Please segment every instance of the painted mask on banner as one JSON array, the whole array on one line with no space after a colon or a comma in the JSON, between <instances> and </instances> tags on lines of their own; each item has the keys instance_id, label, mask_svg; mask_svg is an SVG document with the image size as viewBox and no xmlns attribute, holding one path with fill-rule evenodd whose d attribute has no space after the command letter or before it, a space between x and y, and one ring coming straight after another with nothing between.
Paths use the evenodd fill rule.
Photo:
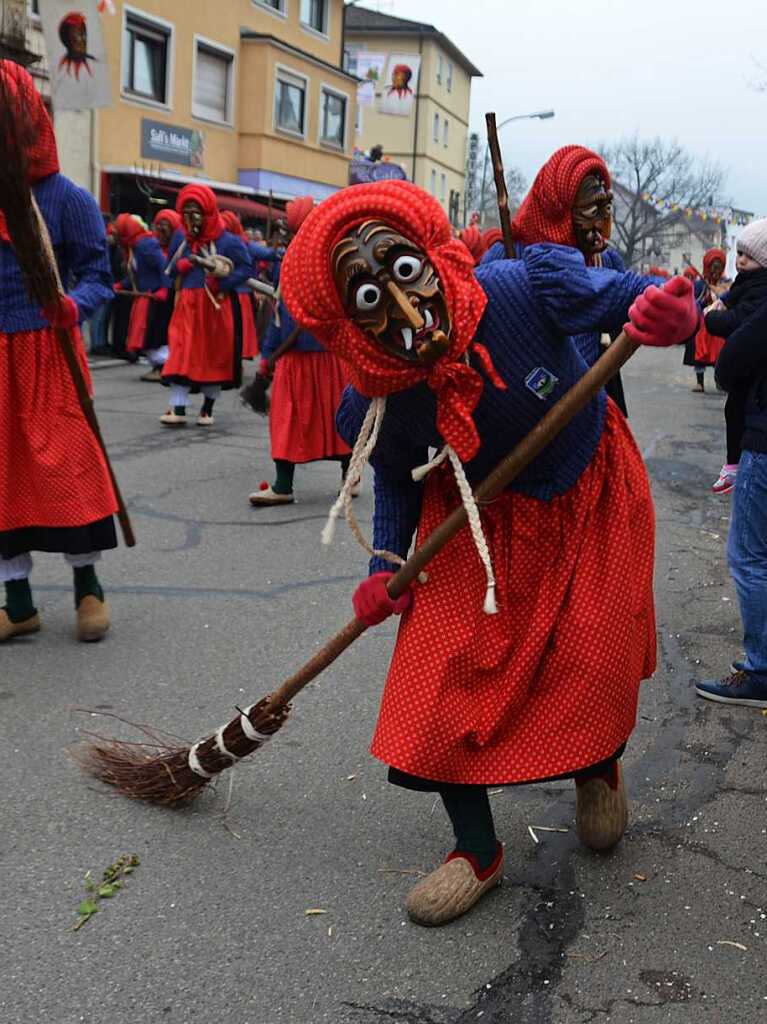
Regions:
<instances>
[{"instance_id":1,"label":"painted mask on banner","mask_svg":"<svg viewBox=\"0 0 767 1024\"><path fill-rule=\"evenodd\" d=\"M368 221L338 242L331 256L331 265L337 290L348 316L386 352L406 361L430 365L448 349L451 326L446 298L435 270L428 258L415 244L382 222Z\"/></svg>"},{"instance_id":2,"label":"painted mask on banner","mask_svg":"<svg viewBox=\"0 0 767 1024\"><path fill-rule=\"evenodd\" d=\"M189 201L183 205L182 217L187 235L193 238L198 237L202 230L203 224L203 211L200 205L194 201Z\"/></svg>"},{"instance_id":3,"label":"painted mask on banner","mask_svg":"<svg viewBox=\"0 0 767 1024\"><path fill-rule=\"evenodd\" d=\"M586 258L603 252L606 248L612 231L613 195L601 177L589 174L583 179L577 192L572 212L574 229L578 247Z\"/></svg>"}]
</instances>

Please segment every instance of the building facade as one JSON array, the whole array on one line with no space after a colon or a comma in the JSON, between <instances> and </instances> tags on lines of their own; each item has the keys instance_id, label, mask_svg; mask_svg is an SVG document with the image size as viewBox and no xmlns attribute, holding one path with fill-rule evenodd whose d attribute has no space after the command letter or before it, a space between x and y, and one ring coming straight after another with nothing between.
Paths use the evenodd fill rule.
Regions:
<instances>
[{"instance_id":1,"label":"building facade","mask_svg":"<svg viewBox=\"0 0 767 1024\"><path fill-rule=\"evenodd\" d=\"M115 212L171 202L176 191L188 180L206 180L233 209L259 216L271 202L277 209L292 197L309 194L320 200L347 183L356 112L356 79L342 68L344 0L114 0L115 13L100 16L111 72L112 106L91 111L57 114L55 120L64 171L97 194L103 209ZM30 47L34 50L41 24L32 7ZM47 93L45 63L34 69Z\"/></svg>"},{"instance_id":2,"label":"building facade","mask_svg":"<svg viewBox=\"0 0 767 1024\"><path fill-rule=\"evenodd\" d=\"M452 42L432 25L408 20L353 6L347 6L345 34L346 70L364 77L362 69L369 66L371 55L380 55L379 67L397 69L390 57L403 56L420 65L409 114L391 113L386 100L394 87L389 73L374 80L370 105L359 106L356 146L366 152L379 144L389 159L403 166L408 178L437 198L455 225L463 225L469 114L472 79L482 74Z\"/></svg>"}]
</instances>

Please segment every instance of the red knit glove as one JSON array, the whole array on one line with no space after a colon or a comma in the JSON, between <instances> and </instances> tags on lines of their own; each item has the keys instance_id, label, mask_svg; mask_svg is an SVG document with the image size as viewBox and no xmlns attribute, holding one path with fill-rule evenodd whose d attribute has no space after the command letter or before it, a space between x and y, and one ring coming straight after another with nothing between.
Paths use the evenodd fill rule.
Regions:
<instances>
[{"instance_id":1,"label":"red knit glove","mask_svg":"<svg viewBox=\"0 0 767 1024\"><path fill-rule=\"evenodd\" d=\"M175 268L177 273L182 276L185 276L193 267L192 261L185 257L181 257L175 264Z\"/></svg>"},{"instance_id":2,"label":"red knit glove","mask_svg":"<svg viewBox=\"0 0 767 1024\"><path fill-rule=\"evenodd\" d=\"M257 375L264 377L269 377L272 373L272 369L269 361L266 357L261 357L258 367Z\"/></svg>"},{"instance_id":3,"label":"red knit glove","mask_svg":"<svg viewBox=\"0 0 767 1024\"><path fill-rule=\"evenodd\" d=\"M160 288L153 293L155 298L156 299L162 302L166 301L168 297L168 288Z\"/></svg>"},{"instance_id":4,"label":"red knit glove","mask_svg":"<svg viewBox=\"0 0 767 1024\"><path fill-rule=\"evenodd\" d=\"M212 275L206 275L205 282L209 292L214 296L218 295L221 289L220 283L220 279Z\"/></svg>"},{"instance_id":5,"label":"red knit glove","mask_svg":"<svg viewBox=\"0 0 767 1024\"><path fill-rule=\"evenodd\" d=\"M76 303L70 296L62 295L54 302L47 304L42 311L44 317L53 327L66 330L76 326L79 321L79 311Z\"/></svg>"},{"instance_id":6,"label":"red knit glove","mask_svg":"<svg viewBox=\"0 0 767 1024\"><path fill-rule=\"evenodd\" d=\"M695 301L692 283L684 277L674 277L660 288L651 285L639 296L629 310L630 323L625 325L624 330L635 343L655 347L667 347L686 340L694 334L699 324L700 313Z\"/></svg>"},{"instance_id":7,"label":"red knit glove","mask_svg":"<svg viewBox=\"0 0 767 1024\"><path fill-rule=\"evenodd\" d=\"M379 572L369 577L359 584L353 596L352 601L355 616L367 626L371 627L379 624L393 614L401 614L409 607L412 601L412 594L409 590L396 600L392 600L387 593L386 584L394 574L389 572Z\"/></svg>"},{"instance_id":8,"label":"red knit glove","mask_svg":"<svg viewBox=\"0 0 767 1024\"><path fill-rule=\"evenodd\" d=\"M123 285L120 283L115 283L113 286L113 290L115 293L119 292L123 290Z\"/></svg>"}]
</instances>

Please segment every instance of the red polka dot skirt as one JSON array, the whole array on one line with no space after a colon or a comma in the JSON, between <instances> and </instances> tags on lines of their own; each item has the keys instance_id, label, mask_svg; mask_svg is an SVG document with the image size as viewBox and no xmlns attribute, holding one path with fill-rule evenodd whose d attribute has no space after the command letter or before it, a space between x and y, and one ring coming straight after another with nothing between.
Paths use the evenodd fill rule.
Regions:
<instances>
[{"instance_id":1,"label":"red polka dot skirt","mask_svg":"<svg viewBox=\"0 0 767 1024\"><path fill-rule=\"evenodd\" d=\"M430 563L428 583L417 586L412 608L403 616L371 750L378 759L405 772L439 782L489 784L523 782L576 771L607 758L627 740L635 724L639 684L655 671L656 643L653 595L654 511L645 468L626 421L610 401L600 445L576 485L564 495L548 502L508 491L481 511L496 576L499 613L490 617L482 611L487 579L468 530L464 530ZM445 466L427 479L419 535L421 541L458 505L458 494Z\"/></svg>"},{"instance_id":2,"label":"red polka dot skirt","mask_svg":"<svg viewBox=\"0 0 767 1024\"><path fill-rule=\"evenodd\" d=\"M33 527L81 527L95 522L115 513L117 504L102 453L82 413L70 375L52 329L0 334L0 452L0 532ZM86 381L90 387L90 378L80 335L76 331L80 361Z\"/></svg>"}]
</instances>

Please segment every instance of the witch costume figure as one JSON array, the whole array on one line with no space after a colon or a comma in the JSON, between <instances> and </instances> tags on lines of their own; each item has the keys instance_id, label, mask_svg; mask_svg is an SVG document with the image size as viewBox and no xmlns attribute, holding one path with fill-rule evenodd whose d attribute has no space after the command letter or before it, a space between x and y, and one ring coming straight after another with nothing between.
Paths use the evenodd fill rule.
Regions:
<instances>
[{"instance_id":1,"label":"witch costume figure","mask_svg":"<svg viewBox=\"0 0 767 1024\"><path fill-rule=\"evenodd\" d=\"M104 456L80 406L74 384L56 336L56 328L70 329L77 343L77 354L85 381L91 385L79 324L112 296L104 223L93 197L60 174L56 143L50 118L28 72L10 61L0 61L3 102L9 105L2 116L15 118L14 138L28 139L24 145L28 180L52 241L65 294L59 304L40 309L29 299L4 217L0 214L0 255L2 298L0 305L0 478L0 579L5 585L6 604L0 611L0 642L38 631L42 627L29 584L33 551L61 552L73 570L78 639L85 641L101 640L109 626L109 611L94 567L103 551L117 546L113 517L118 505Z\"/></svg>"},{"instance_id":2,"label":"witch costume figure","mask_svg":"<svg viewBox=\"0 0 767 1024\"><path fill-rule=\"evenodd\" d=\"M376 475L371 573L354 594L355 614L371 626L400 611L402 618L372 744L372 754L389 766L389 781L409 789L439 792L455 832L455 847L443 864L416 885L407 899L408 915L420 925L440 925L468 911L503 875L504 850L496 835L486 787L574 777L576 784L578 834L585 845L600 851L616 845L627 826L628 808L619 759L635 724L639 684L656 669L653 588L654 514L647 476L627 422L603 391L594 398L496 501L478 509L471 490L587 370L586 361L572 338L583 333L620 330L633 303L631 337L647 345L667 345L689 337L699 320L689 283L677 278L667 289L649 288L634 274L586 267L582 253L562 246L529 245L518 260L498 260L478 269L435 199L408 182L359 185L326 199L307 220L286 254L282 276L283 296L293 317L346 361L352 382L339 411L339 430L355 445L347 483L369 457ZM395 602L384 589L392 569L406 556L415 531L419 545L461 501L470 523L430 562L427 579ZM330 516L351 508L346 484Z\"/></svg>"},{"instance_id":3,"label":"witch costume figure","mask_svg":"<svg viewBox=\"0 0 767 1024\"><path fill-rule=\"evenodd\" d=\"M196 424L207 427L214 425L213 406L221 391L241 386L242 322L236 290L250 275L249 255L242 242L226 230L211 189L203 185L189 184L179 192L176 208L183 221L183 232L177 232L172 241L166 277L177 282L178 293L168 332L169 356L162 369L162 383L171 387L170 408L159 418L163 426L177 428L186 426L186 411L191 391L201 391L204 399Z\"/></svg>"},{"instance_id":4,"label":"witch costume figure","mask_svg":"<svg viewBox=\"0 0 767 1024\"><path fill-rule=\"evenodd\" d=\"M114 221L114 231L124 251L127 271L127 276L113 286L117 295L124 290L135 295L132 301L126 344L126 350L134 356L150 353L159 347L154 328L155 317L161 317L161 310L169 300L169 291L164 273L166 258L156 237L133 215L123 212Z\"/></svg>"}]
</instances>

